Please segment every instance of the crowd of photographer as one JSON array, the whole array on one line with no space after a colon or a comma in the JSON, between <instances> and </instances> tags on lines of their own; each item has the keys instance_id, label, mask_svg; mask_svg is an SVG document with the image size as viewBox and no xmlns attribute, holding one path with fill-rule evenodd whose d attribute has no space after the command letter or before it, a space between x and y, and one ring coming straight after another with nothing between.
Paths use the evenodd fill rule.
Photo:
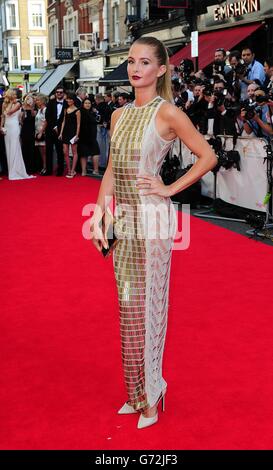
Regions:
<instances>
[{"instance_id":1,"label":"crowd of photographer","mask_svg":"<svg viewBox=\"0 0 273 470\"><path fill-rule=\"evenodd\" d=\"M184 110L201 133L213 136L222 135L261 137L268 139L273 135L273 122L272 118L273 102L273 58L269 58L262 64L255 57L255 53L251 47L246 47L241 51L232 51L227 55L223 48L216 49L213 64L195 73L193 63L190 59L183 60L179 67L172 66L172 84L175 104Z\"/></svg>"}]
</instances>

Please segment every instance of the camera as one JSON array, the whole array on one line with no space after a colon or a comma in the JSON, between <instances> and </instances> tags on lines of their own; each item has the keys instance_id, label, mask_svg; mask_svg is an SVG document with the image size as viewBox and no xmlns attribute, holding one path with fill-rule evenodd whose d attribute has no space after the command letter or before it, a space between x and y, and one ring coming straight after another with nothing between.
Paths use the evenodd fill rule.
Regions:
<instances>
[{"instance_id":1,"label":"camera","mask_svg":"<svg viewBox=\"0 0 273 470\"><path fill-rule=\"evenodd\" d=\"M207 143L213 148L218 158L218 161L216 165L212 170L212 171L215 175L219 170L222 167L226 169L235 168L239 171L240 171L240 156L239 152L235 150L231 150L227 151L223 148L221 138L218 136L214 138L210 138Z\"/></svg>"},{"instance_id":2,"label":"camera","mask_svg":"<svg viewBox=\"0 0 273 470\"><path fill-rule=\"evenodd\" d=\"M214 84L214 80L212 79L210 80L204 80L203 84L204 86L203 92L202 92L204 96L212 96L214 92L213 89L214 89L213 84Z\"/></svg>"},{"instance_id":3,"label":"camera","mask_svg":"<svg viewBox=\"0 0 273 470\"><path fill-rule=\"evenodd\" d=\"M269 102L267 101L271 101L269 100L272 99L272 96L270 99L270 95L269 94L267 95L259 95L255 97L256 103L260 103L258 104Z\"/></svg>"},{"instance_id":4,"label":"camera","mask_svg":"<svg viewBox=\"0 0 273 470\"><path fill-rule=\"evenodd\" d=\"M184 59L180 62L179 71L183 74L183 78L185 79L190 77L190 75L194 70L194 66L192 60L188 59Z\"/></svg>"},{"instance_id":5,"label":"camera","mask_svg":"<svg viewBox=\"0 0 273 470\"><path fill-rule=\"evenodd\" d=\"M257 114L259 110L260 112L260 107L259 107L255 105L256 106L247 106L249 107L245 108L246 112L246 116L245 116L247 120L250 120L254 118L255 114Z\"/></svg>"},{"instance_id":6,"label":"camera","mask_svg":"<svg viewBox=\"0 0 273 470\"><path fill-rule=\"evenodd\" d=\"M206 96L210 96L214 95L216 99L215 100L215 106L218 107L224 104L226 99L227 93L228 93L227 89L219 90L214 90L213 84L211 83L207 83L206 82L205 87L203 90L203 95Z\"/></svg>"},{"instance_id":7,"label":"camera","mask_svg":"<svg viewBox=\"0 0 273 470\"><path fill-rule=\"evenodd\" d=\"M225 103L225 107L229 113L229 116L233 116L234 118L240 115L241 111L241 107L240 103L236 102L226 101Z\"/></svg>"},{"instance_id":8,"label":"camera","mask_svg":"<svg viewBox=\"0 0 273 470\"><path fill-rule=\"evenodd\" d=\"M259 113L261 111L261 107L257 105L256 101L254 102L250 102L249 100L242 102L242 106L241 109L244 109L246 112L245 119L250 120L251 120L254 118L255 114Z\"/></svg>"},{"instance_id":9,"label":"camera","mask_svg":"<svg viewBox=\"0 0 273 470\"><path fill-rule=\"evenodd\" d=\"M256 95L255 99L257 103L261 104L262 103L266 103L273 100L273 91L271 88L268 93L264 95Z\"/></svg>"},{"instance_id":10,"label":"camera","mask_svg":"<svg viewBox=\"0 0 273 470\"><path fill-rule=\"evenodd\" d=\"M266 221L265 220L265 216L263 215L248 213L245 218L247 224L254 228L255 230L259 230L263 229Z\"/></svg>"},{"instance_id":11,"label":"camera","mask_svg":"<svg viewBox=\"0 0 273 470\"><path fill-rule=\"evenodd\" d=\"M220 106L224 104L226 97L227 93L227 89L222 89L224 90L215 90L214 89L213 94L216 98L215 102L215 106L219 107Z\"/></svg>"},{"instance_id":12,"label":"camera","mask_svg":"<svg viewBox=\"0 0 273 470\"><path fill-rule=\"evenodd\" d=\"M215 61L213 64L213 73L214 75L221 74L223 75L224 74L225 64L226 66L225 61Z\"/></svg>"},{"instance_id":13,"label":"camera","mask_svg":"<svg viewBox=\"0 0 273 470\"><path fill-rule=\"evenodd\" d=\"M226 169L236 168L238 172L239 170L240 172L240 155L238 151L234 150L227 151L223 149L220 149L217 154L218 158L218 162L216 166L211 170L215 173L218 172L221 167L225 168Z\"/></svg>"},{"instance_id":14,"label":"camera","mask_svg":"<svg viewBox=\"0 0 273 470\"><path fill-rule=\"evenodd\" d=\"M234 70L236 74L236 75L241 76L245 76L247 75L247 71L248 67L245 63L240 63L238 64L237 64L235 68L234 69Z\"/></svg>"}]
</instances>

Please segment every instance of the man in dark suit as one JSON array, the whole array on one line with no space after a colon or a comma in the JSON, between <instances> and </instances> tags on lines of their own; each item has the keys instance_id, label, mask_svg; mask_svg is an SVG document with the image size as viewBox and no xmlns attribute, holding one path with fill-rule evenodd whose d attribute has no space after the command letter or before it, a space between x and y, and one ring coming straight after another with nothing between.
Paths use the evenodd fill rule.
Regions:
<instances>
[{"instance_id":1,"label":"man in dark suit","mask_svg":"<svg viewBox=\"0 0 273 470\"><path fill-rule=\"evenodd\" d=\"M81 108L84 100L89 97L88 96L87 90L84 86L80 87L76 90L76 97L77 95L76 101L75 103L76 107Z\"/></svg>"},{"instance_id":2,"label":"man in dark suit","mask_svg":"<svg viewBox=\"0 0 273 470\"><path fill-rule=\"evenodd\" d=\"M64 161L63 146L62 142L58 139L60 132L61 128L64 117L64 111L67 107L67 104L64 98L64 90L62 86L56 88L55 94L55 98L49 100L46 110L45 116L47 124L46 129L46 162L47 170L45 175L51 175L53 171L53 150L55 145L57 156L57 160L58 164L56 176L62 176L64 171Z\"/></svg>"},{"instance_id":3,"label":"man in dark suit","mask_svg":"<svg viewBox=\"0 0 273 470\"><path fill-rule=\"evenodd\" d=\"M106 119L107 123L107 129L110 129L110 126L111 116L114 110L118 108L117 107L113 101L112 98L112 93L110 92L106 92L104 96L104 100L107 105Z\"/></svg>"}]
</instances>

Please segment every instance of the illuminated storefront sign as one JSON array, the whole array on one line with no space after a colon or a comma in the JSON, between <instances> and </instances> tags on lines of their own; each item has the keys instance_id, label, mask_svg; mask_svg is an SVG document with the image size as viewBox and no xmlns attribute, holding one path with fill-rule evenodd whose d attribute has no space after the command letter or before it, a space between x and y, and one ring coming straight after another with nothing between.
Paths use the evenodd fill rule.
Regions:
<instances>
[{"instance_id":1,"label":"illuminated storefront sign","mask_svg":"<svg viewBox=\"0 0 273 470\"><path fill-rule=\"evenodd\" d=\"M215 4L207 7L207 13L198 16L198 32L207 31L208 27L210 30L234 25L246 24L253 22L263 21L273 17L273 0L250 0L232 1L228 0L224 2L219 3L215 0Z\"/></svg>"},{"instance_id":2,"label":"illuminated storefront sign","mask_svg":"<svg viewBox=\"0 0 273 470\"><path fill-rule=\"evenodd\" d=\"M241 16L260 11L260 0L245 0L237 2L229 3L225 4L225 5L214 8L214 20L216 21L223 20L227 18Z\"/></svg>"}]
</instances>

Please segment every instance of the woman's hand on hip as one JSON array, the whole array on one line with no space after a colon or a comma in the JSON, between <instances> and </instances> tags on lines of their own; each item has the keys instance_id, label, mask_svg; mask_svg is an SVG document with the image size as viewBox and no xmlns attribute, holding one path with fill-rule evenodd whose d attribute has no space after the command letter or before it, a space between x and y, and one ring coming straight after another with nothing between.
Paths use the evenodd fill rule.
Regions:
<instances>
[{"instance_id":1,"label":"woman's hand on hip","mask_svg":"<svg viewBox=\"0 0 273 470\"><path fill-rule=\"evenodd\" d=\"M138 175L137 177L137 181L136 185L137 189L141 190L145 190L147 191L141 193L141 195L157 195L163 197L169 197L171 196L171 192L169 186L164 184L160 175L156 176L142 175Z\"/></svg>"}]
</instances>

